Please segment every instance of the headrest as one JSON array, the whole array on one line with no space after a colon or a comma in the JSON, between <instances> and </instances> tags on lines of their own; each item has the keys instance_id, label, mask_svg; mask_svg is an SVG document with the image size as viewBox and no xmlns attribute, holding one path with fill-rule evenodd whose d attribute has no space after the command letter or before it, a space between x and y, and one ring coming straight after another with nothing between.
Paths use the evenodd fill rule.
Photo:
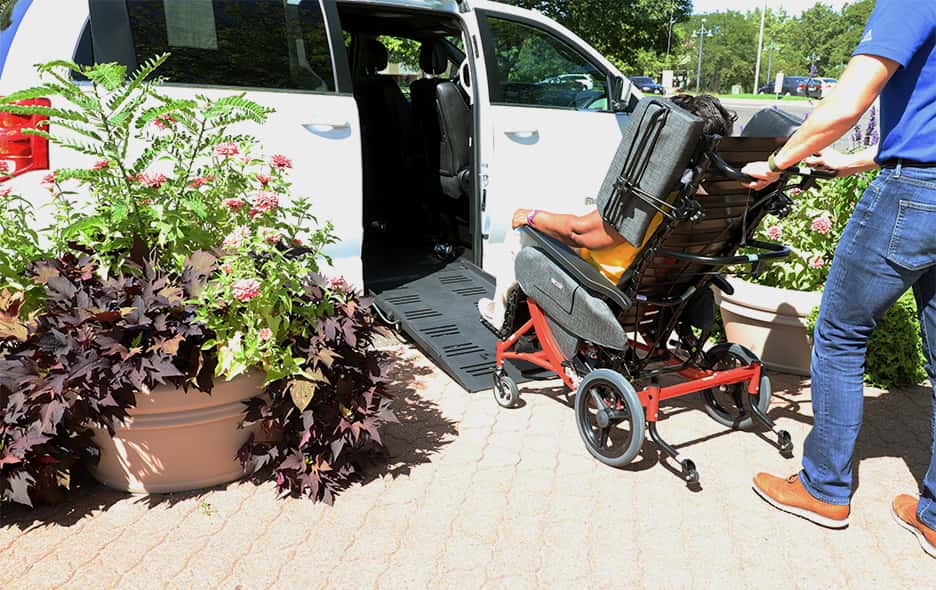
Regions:
<instances>
[{"instance_id":1,"label":"headrest","mask_svg":"<svg viewBox=\"0 0 936 590\"><path fill-rule=\"evenodd\" d=\"M373 73L379 72L387 67L389 58L387 49L381 42L375 39L369 39L363 43L361 56L365 69Z\"/></svg>"},{"instance_id":2,"label":"headrest","mask_svg":"<svg viewBox=\"0 0 936 590\"><path fill-rule=\"evenodd\" d=\"M774 107L768 107L757 112L745 126L741 134L742 137L790 137L802 123L802 118Z\"/></svg>"},{"instance_id":3,"label":"headrest","mask_svg":"<svg viewBox=\"0 0 936 590\"><path fill-rule=\"evenodd\" d=\"M448 57L444 48L441 44L433 41L424 41L421 46L419 60L420 67L425 73L433 75L440 75L446 71L448 64Z\"/></svg>"}]
</instances>

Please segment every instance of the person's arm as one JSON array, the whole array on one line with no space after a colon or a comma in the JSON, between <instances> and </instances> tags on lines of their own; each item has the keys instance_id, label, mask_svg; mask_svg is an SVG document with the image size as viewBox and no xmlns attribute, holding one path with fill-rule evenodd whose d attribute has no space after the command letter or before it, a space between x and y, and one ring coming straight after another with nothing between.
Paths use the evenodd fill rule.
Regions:
<instances>
[{"instance_id":1,"label":"person's arm","mask_svg":"<svg viewBox=\"0 0 936 590\"><path fill-rule=\"evenodd\" d=\"M831 145L853 127L878 96L895 71L900 67L899 63L890 59L873 55L859 54L851 59L839 82L829 95L815 108L806 121L774 156L775 167L781 169L792 167L807 157L819 152ZM781 174L771 171L767 162L753 162L743 167L742 172L759 180L748 185L752 189L759 190L776 181Z\"/></svg>"},{"instance_id":2,"label":"person's arm","mask_svg":"<svg viewBox=\"0 0 936 590\"><path fill-rule=\"evenodd\" d=\"M532 227L558 240L571 247L594 249L602 249L623 243L624 239L619 233L603 220L597 210L583 216L555 213L541 210L519 209L513 215L512 225L514 229L527 224L532 212L535 211Z\"/></svg>"},{"instance_id":3,"label":"person's arm","mask_svg":"<svg viewBox=\"0 0 936 590\"><path fill-rule=\"evenodd\" d=\"M805 159L805 163L810 167L827 169L836 172L837 176L841 177L863 172L874 169L878 167L875 158L878 152L878 146L871 146L859 152L851 154L844 154L833 149L829 148Z\"/></svg>"}]
</instances>

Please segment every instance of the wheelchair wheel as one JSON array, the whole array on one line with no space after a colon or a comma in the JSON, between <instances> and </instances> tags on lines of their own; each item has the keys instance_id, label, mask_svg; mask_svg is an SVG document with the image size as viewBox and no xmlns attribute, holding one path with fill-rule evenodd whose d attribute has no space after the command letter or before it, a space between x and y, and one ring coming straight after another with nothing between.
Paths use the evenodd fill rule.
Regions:
<instances>
[{"instance_id":1,"label":"wheelchair wheel","mask_svg":"<svg viewBox=\"0 0 936 590\"><path fill-rule=\"evenodd\" d=\"M750 411L745 405L745 397L750 398L750 403L755 404L765 414L769 405L771 394L769 379L762 375L759 394L755 396L748 394L748 382L714 387L700 392L706 411L715 421L724 426L739 429L746 429L751 427L754 421ZM754 353L740 345L732 343L724 343L715 346L706 353L704 368L721 371L747 366L760 360Z\"/></svg>"},{"instance_id":2,"label":"wheelchair wheel","mask_svg":"<svg viewBox=\"0 0 936 590\"><path fill-rule=\"evenodd\" d=\"M514 380L510 377L506 375L503 369L497 369L494 374L494 387L493 391L495 399L500 406L510 409L517 406L520 397L518 388Z\"/></svg>"},{"instance_id":3,"label":"wheelchair wheel","mask_svg":"<svg viewBox=\"0 0 936 590\"><path fill-rule=\"evenodd\" d=\"M620 373L607 369L600 369L589 372L578 387L575 402L576 420L580 436L589 452L601 462L614 467L623 467L632 461L643 445L645 434L645 413L634 388Z\"/></svg>"}]
</instances>

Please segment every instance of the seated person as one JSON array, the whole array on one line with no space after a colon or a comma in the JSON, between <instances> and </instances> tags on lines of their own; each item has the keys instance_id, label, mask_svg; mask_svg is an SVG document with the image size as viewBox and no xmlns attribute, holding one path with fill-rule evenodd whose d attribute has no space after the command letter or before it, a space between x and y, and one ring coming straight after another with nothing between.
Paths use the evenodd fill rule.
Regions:
<instances>
[{"instance_id":1,"label":"seated person","mask_svg":"<svg viewBox=\"0 0 936 590\"><path fill-rule=\"evenodd\" d=\"M527 225L562 242L570 247L578 249L580 255L587 260L615 285L653 235L663 219L661 214L656 215L649 226L644 243L638 248L629 243L609 224L604 221L597 209L583 216L557 213L533 209L518 209L513 215L512 226L514 230L522 226ZM675 104L703 119L705 134L731 135L736 115L727 111L715 97L708 95L678 95L670 98ZM496 277L496 289L494 299L484 298L478 301L479 312L488 323L500 329L503 323L508 291L517 283L513 274L513 265L508 266ZM511 254L515 256L519 249L519 244L513 243L511 247Z\"/></svg>"}]
</instances>

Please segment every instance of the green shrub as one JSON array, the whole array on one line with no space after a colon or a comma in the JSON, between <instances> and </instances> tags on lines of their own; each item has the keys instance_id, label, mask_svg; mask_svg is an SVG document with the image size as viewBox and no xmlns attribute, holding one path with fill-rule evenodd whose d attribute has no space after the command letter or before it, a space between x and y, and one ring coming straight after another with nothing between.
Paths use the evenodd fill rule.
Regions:
<instances>
[{"instance_id":1,"label":"green shrub","mask_svg":"<svg viewBox=\"0 0 936 590\"><path fill-rule=\"evenodd\" d=\"M872 334L868 344L865 369L865 380L868 384L885 389L917 384L926 378L924 367L926 361L922 349L922 340L918 322L916 304L912 291L908 291L887 311ZM808 318L808 330L811 338L818 318L819 307L815 307Z\"/></svg>"}]
</instances>

